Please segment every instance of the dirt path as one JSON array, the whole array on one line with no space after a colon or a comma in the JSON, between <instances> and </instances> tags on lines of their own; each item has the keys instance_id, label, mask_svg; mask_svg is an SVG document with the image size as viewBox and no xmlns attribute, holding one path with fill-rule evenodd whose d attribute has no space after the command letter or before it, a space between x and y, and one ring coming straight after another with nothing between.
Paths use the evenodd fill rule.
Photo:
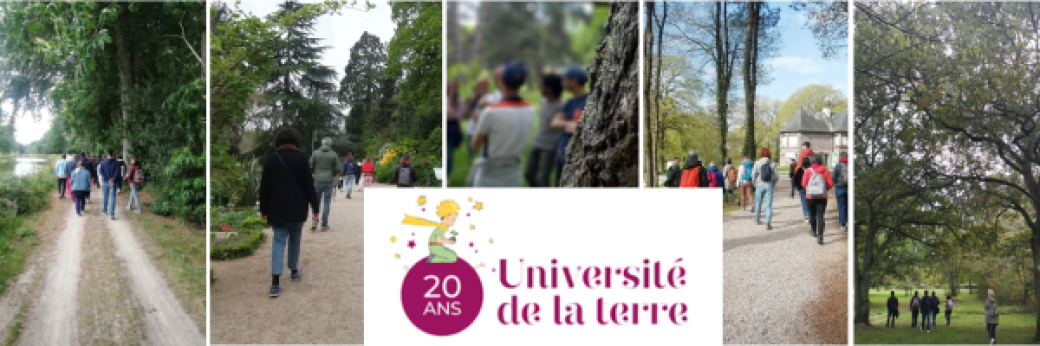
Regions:
<instances>
[{"instance_id":1,"label":"dirt path","mask_svg":"<svg viewBox=\"0 0 1040 346\"><path fill-rule=\"evenodd\" d=\"M311 232L309 221L303 231L300 260L303 277L302 282L289 282L287 268L281 278L282 293L276 299L268 296L271 278L271 229L266 229L267 239L251 257L211 263L217 282L211 286L211 343L216 344L291 344L295 343L320 344L362 344L364 340L364 321L363 213L365 192L354 191L351 199L345 199L345 193L337 193L332 205L329 220L330 230L326 232Z\"/></svg>"},{"instance_id":2,"label":"dirt path","mask_svg":"<svg viewBox=\"0 0 1040 346\"><path fill-rule=\"evenodd\" d=\"M847 279L848 237L839 228L836 205L832 191L825 222L824 246L817 245L804 218L798 195L790 199L791 181L784 175L776 188L773 203L773 230L767 231L764 224L756 226L752 212L739 210L733 211L724 221L724 343L745 344L792 344L847 343Z\"/></svg>"},{"instance_id":3,"label":"dirt path","mask_svg":"<svg viewBox=\"0 0 1040 346\"><path fill-rule=\"evenodd\" d=\"M126 210L119 202L126 203L122 197L117 200L116 221L100 214L100 190L94 189L94 204L88 204L83 216L77 216L70 200L53 199L51 209L47 212L64 219L64 226L56 235L47 237L54 245L44 244L43 248L53 248L39 256L19 278L18 283L28 279L38 293L30 292L24 301L27 307L21 319L22 327L16 343L20 345L127 344L162 345L204 345L205 338L174 296L166 281L132 233L131 225L124 219ZM2 326L6 331L12 320Z\"/></svg>"}]
</instances>

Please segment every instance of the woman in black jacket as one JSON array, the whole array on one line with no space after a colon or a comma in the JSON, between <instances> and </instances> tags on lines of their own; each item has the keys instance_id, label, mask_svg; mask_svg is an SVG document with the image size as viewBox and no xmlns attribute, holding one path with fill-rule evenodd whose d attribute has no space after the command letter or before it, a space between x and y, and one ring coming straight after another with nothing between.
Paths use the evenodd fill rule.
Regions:
<instances>
[{"instance_id":1,"label":"woman in black jacket","mask_svg":"<svg viewBox=\"0 0 1040 346\"><path fill-rule=\"evenodd\" d=\"M281 291L279 284L279 278L283 268L283 257L288 244L288 266L291 271L291 281L300 281L303 274L298 265L303 224L306 222L308 204L311 206L313 220L317 220L319 205L308 158L305 154L299 151L300 135L294 128L282 128L275 137L276 151L268 155L264 162L259 194L259 210L262 216L273 229L272 259L272 285L270 289L270 297L277 297Z\"/></svg>"},{"instance_id":2,"label":"woman in black jacket","mask_svg":"<svg viewBox=\"0 0 1040 346\"><path fill-rule=\"evenodd\" d=\"M795 189L798 190L802 207L804 217L807 224L809 221L809 208L806 200L805 187L801 183L803 179L805 168L811 166L810 158L808 156L803 159L802 164L797 168L793 176Z\"/></svg>"}]
</instances>

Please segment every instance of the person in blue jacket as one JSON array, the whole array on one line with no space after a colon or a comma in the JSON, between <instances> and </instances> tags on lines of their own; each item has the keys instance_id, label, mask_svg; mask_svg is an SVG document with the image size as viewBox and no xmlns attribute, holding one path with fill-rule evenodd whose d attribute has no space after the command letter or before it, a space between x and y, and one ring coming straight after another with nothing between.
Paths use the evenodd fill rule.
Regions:
<instances>
[{"instance_id":1,"label":"person in blue jacket","mask_svg":"<svg viewBox=\"0 0 1040 346\"><path fill-rule=\"evenodd\" d=\"M346 187L346 198L351 200L351 194L356 177L356 176L360 174L360 170L358 165L354 160L352 153L348 153L343 163L342 168L342 173L344 176L344 183Z\"/></svg>"},{"instance_id":2,"label":"person in blue jacket","mask_svg":"<svg viewBox=\"0 0 1040 346\"><path fill-rule=\"evenodd\" d=\"M59 199L65 199L65 193L67 180L66 165L66 156L63 154L59 160L55 164L54 171L57 178L57 187L59 194Z\"/></svg>"},{"instance_id":3,"label":"person in blue jacket","mask_svg":"<svg viewBox=\"0 0 1040 346\"><path fill-rule=\"evenodd\" d=\"M85 161L76 161L77 166L70 175L70 181L72 193L74 197L77 215L81 216L82 212L85 208L85 198L91 187L91 177L90 173L84 166Z\"/></svg>"},{"instance_id":4,"label":"person in blue jacket","mask_svg":"<svg viewBox=\"0 0 1040 346\"><path fill-rule=\"evenodd\" d=\"M99 164L98 173L99 178L102 184L103 197L102 204L102 214L106 214L106 212L110 215L112 220L115 220L114 212L115 211L117 186L121 183L121 172L120 163L114 158L112 149L108 149L104 160Z\"/></svg>"}]
</instances>

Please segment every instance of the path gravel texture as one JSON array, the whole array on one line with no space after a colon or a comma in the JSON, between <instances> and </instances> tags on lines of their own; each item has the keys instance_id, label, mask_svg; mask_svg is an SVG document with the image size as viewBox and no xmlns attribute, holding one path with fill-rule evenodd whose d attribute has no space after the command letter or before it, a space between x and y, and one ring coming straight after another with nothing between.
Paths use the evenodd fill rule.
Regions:
<instances>
[{"instance_id":1,"label":"path gravel texture","mask_svg":"<svg viewBox=\"0 0 1040 346\"><path fill-rule=\"evenodd\" d=\"M762 217L763 225L756 225L753 213L737 209L724 219L724 342L728 344L845 344L848 340L847 320L848 287L847 283L848 235L839 229L836 204L832 189L825 222L824 245L818 245L816 238L811 237L809 224L805 222L798 195L790 199L791 182L785 175L777 185L773 201L773 230L766 230L764 213Z\"/></svg>"},{"instance_id":2,"label":"path gravel texture","mask_svg":"<svg viewBox=\"0 0 1040 346\"><path fill-rule=\"evenodd\" d=\"M301 282L291 282L288 277L289 272L286 268L281 279L282 292L276 299L268 296L271 278L271 228L266 229L267 239L252 256L228 261L213 261L211 265L217 281L211 287L210 331L212 344L362 344L364 340L364 267L363 263L364 247L364 196L370 188L363 192L354 191L351 199L346 199L344 192L338 192L332 204L329 219L330 230L312 232L309 220L303 230L300 260L303 277Z\"/></svg>"},{"instance_id":3,"label":"path gravel texture","mask_svg":"<svg viewBox=\"0 0 1040 346\"><path fill-rule=\"evenodd\" d=\"M70 200L52 198L51 210L64 226L50 234L40 237L55 244L45 244L41 249L47 249L17 281L30 280L39 292L22 301L27 305L16 345L132 344L153 345L205 345L205 338L173 293L164 277L133 233L131 224L124 218L126 210L119 202L125 203L124 194L117 199L116 220L100 213L100 198L96 198L87 208L82 216L77 216ZM95 189L95 195L100 195L100 189Z\"/></svg>"}]
</instances>

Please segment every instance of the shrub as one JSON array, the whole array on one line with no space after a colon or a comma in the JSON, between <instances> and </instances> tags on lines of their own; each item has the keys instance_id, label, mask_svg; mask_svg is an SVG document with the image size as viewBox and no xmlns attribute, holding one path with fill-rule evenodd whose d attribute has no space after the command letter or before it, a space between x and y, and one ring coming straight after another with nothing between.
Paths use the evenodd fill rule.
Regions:
<instances>
[{"instance_id":1,"label":"shrub","mask_svg":"<svg viewBox=\"0 0 1040 346\"><path fill-rule=\"evenodd\" d=\"M211 238L211 243L210 258L214 260L227 260L244 257L251 256L259 246L264 243L266 235L262 230L240 230L236 236L232 236L225 239L217 238L215 234Z\"/></svg>"},{"instance_id":2,"label":"shrub","mask_svg":"<svg viewBox=\"0 0 1040 346\"><path fill-rule=\"evenodd\" d=\"M29 227L25 226L18 228L15 233L18 237L23 238L33 237L35 233L33 229Z\"/></svg>"}]
</instances>

